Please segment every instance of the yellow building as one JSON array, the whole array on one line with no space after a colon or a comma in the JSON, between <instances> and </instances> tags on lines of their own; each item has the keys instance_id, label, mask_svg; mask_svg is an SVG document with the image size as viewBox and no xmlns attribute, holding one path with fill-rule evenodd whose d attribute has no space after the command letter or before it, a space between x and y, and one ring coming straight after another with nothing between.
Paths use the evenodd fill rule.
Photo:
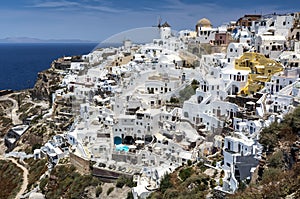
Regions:
<instances>
[{"instance_id":1,"label":"yellow building","mask_svg":"<svg viewBox=\"0 0 300 199\"><path fill-rule=\"evenodd\" d=\"M283 69L282 65L274 60L267 58L263 55L258 53L250 52L245 52L240 58L235 60L235 69L240 70L249 70L248 81L245 87L241 89L240 94L245 95L253 94L253 93L257 92L263 88L264 87L264 83L270 81L272 75L283 70Z\"/></svg>"}]
</instances>

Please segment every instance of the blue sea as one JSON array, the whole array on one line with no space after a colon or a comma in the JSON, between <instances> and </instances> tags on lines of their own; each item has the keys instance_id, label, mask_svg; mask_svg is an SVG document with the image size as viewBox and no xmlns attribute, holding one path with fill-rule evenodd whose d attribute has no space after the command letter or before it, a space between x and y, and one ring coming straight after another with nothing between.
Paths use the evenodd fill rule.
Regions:
<instances>
[{"instance_id":1,"label":"blue sea","mask_svg":"<svg viewBox=\"0 0 300 199\"><path fill-rule=\"evenodd\" d=\"M38 72L40 72L46 69L50 68L51 62L59 57L77 55L82 55L87 54L93 50L97 44L95 43L78 43L74 44L66 43L44 43L22 44L8 44L0 43L0 90L10 89L15 90L21 90L29 88L33 88L36 81Z\"/></svg>"}]
</instances>

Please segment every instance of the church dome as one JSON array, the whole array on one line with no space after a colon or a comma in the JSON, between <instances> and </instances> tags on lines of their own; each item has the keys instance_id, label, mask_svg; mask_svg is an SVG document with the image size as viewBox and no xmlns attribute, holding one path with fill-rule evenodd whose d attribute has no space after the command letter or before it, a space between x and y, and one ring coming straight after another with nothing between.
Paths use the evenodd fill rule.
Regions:
<instances>
[{"instance_id":1,"label":"church dome","mask_svg":"<svg viewBox=\"0 0 300 199\"><path fill-rule=\"evenodd\" d=\"M204 27L212 27L211 23L207 18L203 18L201 19L197 22L197 26Z\"/></svg>"},{"instance_id":2,"label":"church dome","mask_svg":"<svg viewBox=\"0 0 300 199\"><path fill-rule=\"evenodd\" d=\"M297 89L300 89L300 81L298 79L297 83L295 83L293 87Z\"/></svg>"}]
</instances>

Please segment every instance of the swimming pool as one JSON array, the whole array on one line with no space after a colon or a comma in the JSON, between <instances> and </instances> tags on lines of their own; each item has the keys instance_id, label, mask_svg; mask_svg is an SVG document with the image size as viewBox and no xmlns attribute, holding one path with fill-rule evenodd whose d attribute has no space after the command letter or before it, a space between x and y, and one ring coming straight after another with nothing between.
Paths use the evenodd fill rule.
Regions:
<instances>
[{"instance_id":1,"label":"swimming pool","mask_svg":"<svg viewBox=\"0 0 300 199\"><path fill-rule=\"evenodd\" d=\"M117 145L116 146L116 151L123 151L128 152L129 151L129 147L125 145L121 144Z\"/></svg>"}]
</instances>

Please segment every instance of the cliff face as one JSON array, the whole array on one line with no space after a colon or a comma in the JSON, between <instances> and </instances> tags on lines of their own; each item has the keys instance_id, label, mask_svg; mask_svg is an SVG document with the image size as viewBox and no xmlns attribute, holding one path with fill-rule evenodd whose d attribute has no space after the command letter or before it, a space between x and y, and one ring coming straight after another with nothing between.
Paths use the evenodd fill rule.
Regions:
<instances>
[{"instance_id":1,"label":"cliff face","mask_svg":"<svg viewBox=\"0 0 300 199\"><path fill-rule=\"evenodd\" d=\"M51 68L42 72L38 73L38 77L33 89L31 91L31 97L34 99L42 100L51 101L52 93L56 91L59 87L59 85L62 80L63 76L57 72L55 71L53 67L51 67Z\"/></svg>"},{"instance_id":2,"label":"cliff face","mask_svg":"<svg viewBox=\"0 0 300 199\"><path fill-rule=\"evenodd\" d=\"M71 67L71 62L81 62L83 61L81 56L73 56L71 57L58 58L58 59L53 61L50 68L49 69L42 72L38 73L38 77L34 87L31 91L31 96L33 99L44 100L51 102L52 94L54 92L59 88L59 85L63 78L63 75L57 71L64 71Z\"/></svg>"}]
</instances>

